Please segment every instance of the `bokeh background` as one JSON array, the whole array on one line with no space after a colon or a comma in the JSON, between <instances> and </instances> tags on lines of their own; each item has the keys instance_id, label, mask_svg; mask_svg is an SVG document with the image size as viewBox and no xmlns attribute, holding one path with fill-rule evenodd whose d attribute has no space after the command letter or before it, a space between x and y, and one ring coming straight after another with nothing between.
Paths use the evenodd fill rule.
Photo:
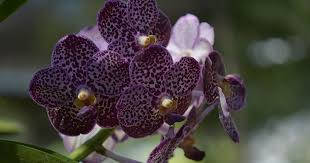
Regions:
<instances>
[{"instance_id":1,"label":"bokeh background","mask_svg":"<svg viewBox=\"0 0 310 163\"><path fill-rule=\"evenodd\" d=\"M245 109L233 115L241 133L241 144L235 144L227 137L220 126L216 112L212 113L204 122L195 136L198 146L206 151L206 158L201 162L210 163L306 163L310 162L310 90L309 86L310 80L310 0L168 0L158 0L159 6L171 19L173 23L181 16L190 13L197 15L201 21L206 21L215 28L215 48L223 54L226 68L229 73L236 73L242 75L247 87L247 105ZM14 140L44 147L66 154L60 138L49 122L45 110L32 102L27 92L28 85L33 73L39 69L47 66L50 62L50 57L53 46L64 35L77 32L86 26L95 24L97 11L102 7L104 0L89 1L85 0L29 0L24 6L0 24L0 128L2 132L0 139ZM149 153L159 141L159 137L155 136L131 141L117 145L117 152L144 162ZM191 161L185 158L182 150L177 150L174 158L169 162L176 163L190 163Z\"/></svg>"}]
</instances>

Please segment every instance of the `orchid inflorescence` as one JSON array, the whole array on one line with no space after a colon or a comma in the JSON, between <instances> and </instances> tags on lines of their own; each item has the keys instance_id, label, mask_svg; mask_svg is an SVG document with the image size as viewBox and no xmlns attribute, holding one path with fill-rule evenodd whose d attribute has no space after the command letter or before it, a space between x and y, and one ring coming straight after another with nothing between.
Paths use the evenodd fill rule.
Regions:
<instances>
[{"instance_id":1,"label":"orchid inflorescence","mask_svg":"<svg viewBox=\"0 0 310 163\"><path fill-rule=\"evenodd\" d=\"M200 23L196 16L188 14L180 18L172 28L168 17L157 7L156 0L107 0L97 16L97 25L83 29L78 33L65 36L58 41L53 50L50 65L34 74L29 90L30 95L35 102L46 109L52 126L63 136L66 145L71 138L76 139L83 134L89 134L94 135L94 130L100 128L115 128L131 138L140 138L159 133L163 134L163 139L150 155L148 162L153 163L167 162L172 156L175 149L179 147L183 149L186 157L195 160L203 160L204 152L196 148L192 134L200 123L213 108L219 107L219 119L224 129L234 142L239 142L239 134L230 113L241 109L245 103L245 85L238 75L225 75L225 69L219 52L213 50L214 38L214 29L206 22ZM175 133L174 123L187 120L180 129ZM168 132L159 132L164 129Z\"/></svg>"}]
</instances>

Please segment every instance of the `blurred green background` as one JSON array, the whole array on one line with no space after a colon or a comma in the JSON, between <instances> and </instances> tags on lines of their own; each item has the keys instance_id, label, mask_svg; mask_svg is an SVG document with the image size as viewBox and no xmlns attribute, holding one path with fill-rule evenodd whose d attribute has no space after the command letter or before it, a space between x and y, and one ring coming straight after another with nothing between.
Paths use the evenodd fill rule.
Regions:
<instances>
[{"instance_id":1,"label":"blurred green background","mask_svg":"<svg viewBox=\"0 0 310 163\"><path fill-rule=\"evenodd\" d=\"M212 113L204 122L195 136L199 147L207 152L203 163L296 163L310 162L310 89L308 85L310 81L310 0L304 0L158 0L159 6L171 19L173 23L181 16L190 13L197 15L201 21L206 21L215 28L215 48L223 54L226 68L229 73L236 73L241 75L245 81L247 88L247 105L245 109L234 115L241 134L241 144L233 144L220 127L216 112ZM28 95L27 88L32 75L36 70L48 66L52 49L57 40L68 33L76 33L83 27L95 24L97 11L101 8L104 2L103 0L90 1L84 0L29 0L24 6L0 24L0 125L0 129L6 132L0 135L0 139L16 140L22 142L37 145L65 153L61 140L50 124L45 111L33 102ZM144 162L149 153L159 141L159 136L136 140L132 140L117 146L117 152ZM174 158L169 162L182 163L192 162L183 156L183 151L177 150Z\"/></svg>"}]
</instances>

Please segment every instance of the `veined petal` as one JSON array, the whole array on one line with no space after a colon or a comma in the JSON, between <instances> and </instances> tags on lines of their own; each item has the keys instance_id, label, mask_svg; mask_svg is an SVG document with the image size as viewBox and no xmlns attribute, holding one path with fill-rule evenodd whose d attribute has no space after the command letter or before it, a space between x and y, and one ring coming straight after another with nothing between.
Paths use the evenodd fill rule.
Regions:
<instances>
[{"instance_id":1,"label":"veined petal","mask_svg":"<svg viewBox=\"0 0 310 163\"><path fill-rule=\"evenodd\" d=\"M208 57L209 53L213 51L213 48L209 41L208 41L204 39L199 39L195 44L193 49L191 57L195 58L198 62L202 64L205 63L205 59Z\"/></svg>"},{"instance_id":2,"label":"veined petal","mask_svg":"<svg viewBox=\"0 0 310 163\"><path fill-rule=\"evenodd\" d=\"M178 19L178 20L174 26L172 32L172 41L181 49L192 49L196 40L197 40L199 32L199 21L197 17L191 14L188 14L184 16Z\"/></svg>"},{"instance_id":3,"label":"veined petal","mask_svg":"<svg viewBox=\"0 0 310 163\"><path fill-rule=\"evenodd\" d=\"M106 96L115 96L121 94L124 88L125 87L129 85L129 69L128 71L129 66L128 62L124 59L117 53L110 51L106 50L108 51L103 51L96 54L96 58L97 60L90 65L89 64L88 71L88 83L86 83L90 86L93 86L96 91L97 94L102 94Z\"/></svg>"},{"instance_id":4,"label":"veined petal","mask_svg":"<svg viewBox=\"0 0 310 163\"><path fill-rule=\"evenodd\" d=\"M152 95L147 89L142 86L133 86L125 91L120 98L116 106L117 110L117 115L121 128L130 136L136 138L144 137L153 134L156 130L160 128L163 123L163 117L159 113L158 105L157 104L158 98Z\"/></svg>"},{"instance_id":5,"label":"veined petal","mask_svg":"<svg viewBox=\"0 0 310 163\"><path fill-rule=\"evenodd\" d=\"M153 26L149 32L149 35L155 35L157 39L157 44L166 47L168 45L171 33L171 24L169 18L161 11L159 11L159 17L156 24Z\"/></svg>"},{"instance_id":6,"label":"veined petal","mask_svg":"<svg viewBox=\"0 0 310 163\"><path fill-rule=\"evenodd\" d=\"M86 134L90 132L93 128L95 126L96 120L96 110L93 108L89 108L92 110L82 116L78 116L79 110L79 108L76 108L72 103L68 103L67 105L57 108L48 109L47 111L50 121L55 129L61 133L68 136L76 136L82 134Z\"/></svg>"},{"instance_id":7,"label":"veined petal","mask_svg":"<svg viewBox=\"0 0 310 163\"><path fill-rule=\"evenodd\" d=\"M93 57L99 50L97 46L90 40L81 36L73 35L69 35L64 37L56 44L52 54L52 59L51 63L52 67L55 66L61 67L62 69L66 70L68 74L76 84L84 84L87 76L87 67L90 63L92 61Z\"/></svg>"},{"instance_id":8,"label":"veined petal","mask_svg":"<svg viewBox=\"0 0 310 163\"><path fill-rule=\"evenodd\" d=\"M108 128L112 128L115 127L119 124L117 117L117 110L116 105L119 98L118 96L114 97L110 97L100 96L96 104L97 114L97 124L102 127Z\"/></svg>"},{"instance_id":9,"label":"veined petal","mask_svg":"<svg viewBox=\"0 0 310 163\"><path fill-rule=\"evenodd\" d=\"M142 49L138 44L136 40L134 40L130 41L125 38L122 38L125 40L118 39L120 40L116 40L110 43L108 47L108 50L114 51L120 54L121 56L125 58L130 62L133 58L135 56L139 54Z\"/></svg>"},{"instance_id":10,"label":"veined petal","mask_svg":"<svg viewBox=\"0 0 310 163\"><path fill-rule=\"evenodd\" d=\"M229 111L238 111L242 109L245 104L246 90L244 83L238 75L228 75L224 77L224 82L228 82L229 84L230 91L229 96L226 96L227 103L229 108Z\"/></svg>"},{"instance_id":11,"label":"veined petal","mask_svg":"<svg viewBox=\"0 0 310 163\"><path fill-rule=\"evenodd\" d=\"M128 8L127 13L128 11L128 17L130 21L132 27L133 27L139 31L141 33L148 33L150 29L157 21L159 16L159 12L157 8L156 0L129 0L128 3Z\"/></svg>"},{"instance_id":12,"label":"veined petal","mask_svg":"<svg viewBox=\"0 0 310 163\"><path fill-rule=\"evenodd\" d=\"M183 57L180 61L174 64L171 68L165 75L165 83L167 91L170 95L178 97L181 96L187 95L191 93L197 85L200 77L200 68L199 64L194 58L190 57Z\"/></svg>"},{"instance_id":13,"label":"veined petal","mask_svg":"<svg viewBox=\"0 0 310 163\"><path fill-rule=\"evenodd\" d=\"M81 35L89 39L95 43L96 45L100 50L100 51L107 50L108 44L103 38L100 33L98 29L98 27L96 24L95 26L91 26L83 28L78 34L79 35Z\"/></svg>"},{"instance_id":14,"label":"veined petal","mask_svg":"<svg viewBox=\"0 0 310 163\"><path fill-rule=\"evenodd\" d=\"M75 86L73 84L68 76L67 77L66 71L57 67L49 67L44 69L43 69L34 74L34 75L30 83L29 89L29 93L32 99L37 103L43 107L48 108L60 107L64 105L67 101L74 99L71 94L75 94L74 91Z\"/></svg>"},{"instance_id":15,"label":"veined petal","mask_svg":"<svg viewBox=\"0 0 310 163\"><path fill-rule=\"evenodd\" d=\"M131 83L134 85L141 85L145 87L152 93L157 96L161 94L161 93L166 91L165 90L164 80L166 80L164 77L164 73L172 66L173 62L171 57L169 53L164 47L157 45L152 45L141 53L141 54L136 56L133 60L130 65L130 73Z\"/></svg>"},{"instance_id":16,"label":"veined petal","mask_svg":"<svg viewBox=\"0 0 310 163\"><path fill-rule=\"evenodd\" d=\"M227 134L235 143L239 143L239 133L234 121L229 113L229 116L225 116L221 110L219 110L219 118L222 126Z\"/></svg>"},{"instance_id":17,"label":"veined petal","mask_svg":"<svg viewBox=\"0 0 310 163\"><path fill-rule=\"evenodd\" d=\"M199 26L199 38L205 39L212 45L210 46L214 45L214 28L212 26L205 22L202 22Z\"/></svg>"},{"instance_id":18,"label":"veined petal","mask_svg":"<svg viewBox=\"0 0 310 163\"><path fill-rule=\"evenodd\" d=\"M130 33L132 32L130 26L128 25L127 12L127 7L126 3L121 0L109 0L105 2L104 6L99 12L97 16L97 22L98 28L101 34L105 40L109 43L110 43L115 40L121 39L126 36L130 35L130 37L133 37L135 33Z\"/></svg>"}]
</instances>

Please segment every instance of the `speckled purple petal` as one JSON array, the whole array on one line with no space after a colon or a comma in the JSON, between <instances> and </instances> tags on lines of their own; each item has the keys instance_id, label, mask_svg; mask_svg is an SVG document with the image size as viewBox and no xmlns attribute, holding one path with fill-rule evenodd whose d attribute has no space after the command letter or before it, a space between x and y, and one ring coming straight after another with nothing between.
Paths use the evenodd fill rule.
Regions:
<instances>
[{"instance_id":1,"label":"speckled purple petal","mask_svg":"<svg viewBox=\"0 0 310 163\"><path fill-rule=\"evenodd\" d=\"M112 128L118 126L119 123L117 117L117 111L116 104L119 98L118 96L114 97L110 97L100 96L100 99L99 97L96 104L97 114L97 124L102 127L108 128Z\"/></svg>"},{"instance_id":2,"label":"speckled purple petal","mask_svg":"<svg viewBox=\"0 0 310 163\"><path fill-rule=\"evenodd\" d=\"M206 101L209 105L210 105L216 102L216 101L219 97L218 86L218 79L216 71L214 70L212 66L212 62L208 56L205 61L205 63L203 71L203 90Z\"/></svg>"},{"instance_id":3,"label":"speckled purple petal","mask_svg":"<svg viewBox=\"0 0 310 163\"><path fill-rule=\"evenodd\" d=\"M240 77L237 75L228 75L224 77L224 82L228 82L231 90L231 92L229 96L226 96L226 100L229 108L229 111L237 111L241 110L244 106L245 105L246 89L244 84Z\"/></svg>"},{"instance_id":4,"label":"speckled purple petal","mask_svg":"<svg viewBox=\"0 0 310 163\"><path fill-rule=\"evenodd\" d=\"M90 63L91 62L93 57L99 50L97 46L91 41L81 36L71 35L70 35L63 37L56 45L52 54L51 65L60 67L65 70L66 70L68 74L76 84L84 84L87 77L87 67Z\"/></svg>"},{"instance_id":5,"label":"speckled purple petal","mask_svg":"<svg viewBox=\"0 0 310 163\"><path fill-rule=\"evenodd\" d=\"M100 51L105 50L107 50L108 44L103 38L100 33L98 29L98 27L96 24L95 26L91 26L83 28L77 35L80 35L85 37L89 39L95 43L96 45L100 50Z\"/></svg>"},{"instance_id":6,"label":"speckled purple petal","mask_svg":"<svg viewBox=\"0 0 310 163\"><path fill-rule=\"evenodd\" d=\"M69 104L60 108L58 108L48 109L47 111L50 121L55 129L59 132L65 135L72 136L77 136L80 134L86 134L92 130L95 125L96 121L96 110L92 108L89 109L92 109L82 116L78 116L79 110L79 109L75 107L72 103L69 103Z\"/></svg>"},{"instance_id":7,"label":"speckled purple petal","mask_svg":"<svg viewBox=\"0 0 310 163\"><path fill-rule=\"evenodd\" d=\"M180 61L174 64L171 68L165 75L164 80L165 78L165 83L167 90L167 91L170 95L178 97L181 96L187 95L191 93L197 85L200 77L200 68L199 64L194 58L190 57L183 57Z\"/></svg>"},{"instance_id":8,"label":"speckled purple petal","mask_svg":"<svg viewBox=\"0 0 310 163\"><path fill-rule=\"evenodd\" d=\"M179 130L174 137L164 139L159 145L155 147L155 149L151 152L147 161L147 163L168 163L168 161L173 155L174 151L178 146L181 142L185 136L184 132L185 133L187 129L184 129L187 127L183 126L179 129Z\"/></svg>"},{"instance_id":9,"label":"speckled purple petal","mask_svg":"<svg viewBox=\"0 0 310 163\"><path fill-rule=\"evenodd\" d=\"M175 114L183 115L187 110L191 104L192 100L192 98L191 93L190 95L175 97L176 102L177 100L177 105L176 109L171 112L173 113L177 113Z\"/></svg>"},{"instance_id":10,"label":"speckled purple petal","mask_svg":"<svg viewBox=\"0 0 310 163\"><path fill-rule=\"evenodd\" d=\"M109 50L114 51L118 53L123 57L130 61L132 60L134 56L138 55L142 49L138 44L136 40L129 41L126 39L125 41L121 40L116 40L110 43L108 47Z\"/></svg>"},{"instance_id":11,"label":"speckled purple petal","mask_svg":"<svg viewBox=\"0 0 310 163\"><path fill-rule=\"evenodd\" d=\"M128 19L130 20L131 26L138 30L141 33L148 33L148 32L152 26L152 25L156 23L159 16L159 12L157 8L156 0L129 0L128 3Z\"/></svg>"},{"instance_id":12,"label":"speckled purple petal","mask_svg":"<svg viewBox=\"0 0 310 163\"><path fill-rule=\"evenodd\" d=\"M214 70L220 75L224 76L225 74L225 69L223 61L221 56L219 52L215 51L214 51L210 53L209 56L210 59L212 63L212 69Z\"/></svg>"},{"instance_id":13,"label":"speckled purple petal","mask_svg":"<svg viewBox=\"0 0 310 163\"><path fill-rule=\"evenodd\" d=\"M171 24L169 19L161 10L159 13L159 19L158 19L156 24L152 27L149 33L149 35L155 35L157 39L157 44L160 45L167 47L166 46L168 45L171 33Z\"/></svg>"},{"instance_id":14,"label":"speckled purple petal","mask_svg":"<svg viewBox=\"0 0 310 163\"><path fill-rule=\"evenodd\" d=\"M42 106L46 108L51 108L63 106L66 102L71 100L75 97L72 97L72 92L74 92L74 85L72 85L70 78L69 78L64 70L56 67L50 67L41 70L35 73L30 83L29 89L29 93L32 99L37 103Z\"/></svg>"},{"instance_id":15,"label":"speckled purple petal","mask_svg":"<svg viewBox=\"0 0 310 163\"><path fill-rule=\"evenodd\" d=\"M96 54L96 58L97 60L90 65L89 64L88 71L88 80L87 85L89 86L93 86L96 91L97 94L101 94L107 96L114 96L118 95L123 91L124 87L128 86L129 84L129 68L128 70L129 65L127 61L120 56L119 54L112 51L103 51Z\"/></svg>"},{"instance_id":16,"label":"speckled purple petal","mask_svg":"<svg viewBox=\"0 0 310 163\"><path fill-rule=\"evenodd\" d=\"M109 0L105 2L104 6L99 12L97 16L97 22L98 28L101 34L105 40L109 43L110 43L116 40L121 39L128 35L134 36L134 33L129 33L131 32L127 17L127 7L126 3L121 0Z\"/></svg>"},{"instance_id":17,"label":"speckled purple petal","mask_svg":"<svg viewBox=\"0 0 310 163\"><path fill-rule=\"evenodd\" d=\"M224 116L223 112L220 109L219 111L219 118L222 126L227 134L235 143L239 143L239 133L234 121L231 116L230 113L228 116Z\"/></svg>"},{"instance_id":18,"label":"speckled purple petal","mask_svg":"<svg viewBox=\"0 0 310 163\"><path fill-rule=\"evenodd\" d=\"M165 90L164 80L166 80L164 77L164 73L172 66L173 62L171 57L169 53L164 47L157 45L153 45L148 48L142 53L134 58L130 65L130 73L131 83L134 85L142 85L146 87L150 92L157 96L161 94L161 93L166 91Z\"/></svg>"},{"instance_id":19,"label":"speckled purple petal","mask_svg":"<svg viewBox=\"0 0 310 163\"><path fill-rule=\"evenodd\" d=\"M117 110L117 115L121 128L130 136L136 138L144 137L152 134L159 128L160 128L163 123L163 117L159 113L159 109L157 108L158 104L157 105L158 98L149 93L147 89L142 86L135 86L128 89L123 93L116 106Z\"/></svg>"}]
</instances>

